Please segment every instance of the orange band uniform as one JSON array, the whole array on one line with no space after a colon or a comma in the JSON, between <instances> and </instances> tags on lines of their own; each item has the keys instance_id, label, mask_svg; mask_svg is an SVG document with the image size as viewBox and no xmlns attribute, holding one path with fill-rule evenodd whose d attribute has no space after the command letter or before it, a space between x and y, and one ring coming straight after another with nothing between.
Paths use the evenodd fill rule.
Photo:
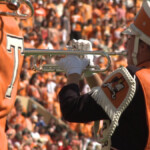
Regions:
<instances>
[{"instance_id":1,"label":"orange band uniform","mask_svg":"<svg viewBox=\"0 0 150 150\"><path fill-rule=\"evenodd\" d=\"M21 70L23 59L23 55L21 55L21 49L23 52L23 42L22 33L21 33L16 20L12 17L4 17L0 16L0 49L1 53L0 58L1 61L0 66L1 69L0 74L0 85L1 83L0 92L0 143L1 147L0 149L5 150L7 150L7 139L5 134L6 118L6 117L14 105L16 98L17 88ZM12 82L12 90L10 96L11 97L6 97L6 92L11 84ZM20 41L22 45L17 47L15 45L19 43L16 42L16 44L9 40L10 39ZM5 5L0 7L0 11L10 11ZM16 60L17 59L18 59L18 63L17 66L15 66ZM15 71L15 67L17 67L17 70L15 74L13 74ZM10 48L9 52L8 49L8 48ZM9 39L8 38L7 40L9 34Z\"/></svg>"},{"instance_id":2,"label":"orange band uniform","mask_svg":"<svg viewBox=\"0 0 150 150\"><path fill-rule=\"evenodd\" d=\"M149 78L150 74L150 62L146 63L141 65L145 66L147 67L136 72L136 76L137 76L142 86L142 87L144 94L145 99L146 111L147 118L148 130L149 133L148 136L147 144L145 150L150 150L150 91L149 93L150 89L150 82Z\"/></svg>"}]
</instances>

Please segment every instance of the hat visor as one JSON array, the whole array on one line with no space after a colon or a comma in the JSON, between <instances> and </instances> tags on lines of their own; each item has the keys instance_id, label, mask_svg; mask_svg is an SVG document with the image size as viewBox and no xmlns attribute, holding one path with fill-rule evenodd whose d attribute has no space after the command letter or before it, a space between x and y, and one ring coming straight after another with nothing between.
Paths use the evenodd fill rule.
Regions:
<instances>
[{"instance_id":1,"label":"hat visor","mask_svg":"<svg viewBox=\"0 0 150 150\"><path fill-rule=\"evenodd\" d=\"M123 31L122 34L129 35L136 35L136 34L131 27L129 27Z\"/></svg>"}]
</instances>

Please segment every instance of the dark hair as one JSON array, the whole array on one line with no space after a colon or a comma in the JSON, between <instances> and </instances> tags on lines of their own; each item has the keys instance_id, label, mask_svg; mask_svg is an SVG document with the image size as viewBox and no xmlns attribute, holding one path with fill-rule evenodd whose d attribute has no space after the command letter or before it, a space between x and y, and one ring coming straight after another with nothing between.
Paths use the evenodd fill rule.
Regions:
<instances>
[{"instance_id":1,"label":"dark hair","mask_svg":"<svg viewBox=\"0 0 150 150\"><path fill-rule=\"evenodd\" d=\"M35 74L37 73L33 74L29 81L29 84L33 85L35 81L37 78L37 74Z\"/></svg>"}]
</instances>

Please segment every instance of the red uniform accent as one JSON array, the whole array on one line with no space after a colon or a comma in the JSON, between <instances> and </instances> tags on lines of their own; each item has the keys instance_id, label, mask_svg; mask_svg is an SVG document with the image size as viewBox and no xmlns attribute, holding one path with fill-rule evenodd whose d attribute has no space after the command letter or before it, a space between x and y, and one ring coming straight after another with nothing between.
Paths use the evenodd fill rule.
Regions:
<instances>
[{"instance_id":1,"label":"red uniform accent","mask_svg":"<svg viewBox=\"0 0 150 150\"><path fill-rule=\"evenodd\" d=\"M147 144L145 148L145 150L150 150L150 91L149 93L150 89L150 79L149 81L150 73L150 62L147 62L141 65L142 66L147 67L145 68L144 68L136 72L136 76L137 76L142 86L142 87L144 94L145 99L146 111L147 118L148 130L149 134L148 132L148 137Z\"/></svg>"},{"instance_id":2,"label":"red uniform accent","mask_svg":"<svg viewBox=\"0 0 150 150\"><path fill-rule=\"evenodd\" d=\"M23 57L19 49L23 50L23 39L21 36L22 34L19 28L16 20L12 17L8 17L0 16L0 149L5 150L7 150L7 139L5 134L6 118L7 115L10 111L14 105L16 97L18 81L20 76L21 66L22 68ZM10 11L6 6L1 4L0 9L0 11ZM8 95L6 97L6 91L8 91L8 89L9 89ZM12 89L8 88L12 84ZM19 45L18 43L19 40Z\"/></svg>"}]
</instances>

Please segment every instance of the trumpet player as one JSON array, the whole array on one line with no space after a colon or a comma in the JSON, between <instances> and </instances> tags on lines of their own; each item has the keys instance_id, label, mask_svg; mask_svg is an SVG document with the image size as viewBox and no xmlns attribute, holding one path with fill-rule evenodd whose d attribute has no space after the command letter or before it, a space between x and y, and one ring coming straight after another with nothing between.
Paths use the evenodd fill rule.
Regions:
<instances>
[{"instance_id":1,"label":"trumpet player","mask_svg":"<svg viewBox=\"0 0 150 150\"><path fill-rule=\"evenodd\" d=\"M102 82L100 78L97 74L93 74L89 72L83 72L89 84L91 88L92 86L91 92L80 96L79 85L79 81L81 77L82 73L86 66L92 63L92 59L87 57L88 58L81 59L76 56L71 56L71 55L61 59L58 64L61 68L65 70L68 80L67 85L62 88L59 94L60 104L61 109L64 119L71 122L80 122L84 123L92 121L103 120L109 119L110 124L107 132L103 138L100 138L97 134L97 140L101 143L107 143L110 139L111 144L109 149L122 150L150 150L150 82L150 34L150 1L144 1L139 12L135 18L134 22L122 33L127 35L126 47L128 54L127 56L128 66L119 68L113 72ZM92 46L90 42L86 40L79 40L72 43L76 49L91 50Z\"/></svg>"}]
</instances>

